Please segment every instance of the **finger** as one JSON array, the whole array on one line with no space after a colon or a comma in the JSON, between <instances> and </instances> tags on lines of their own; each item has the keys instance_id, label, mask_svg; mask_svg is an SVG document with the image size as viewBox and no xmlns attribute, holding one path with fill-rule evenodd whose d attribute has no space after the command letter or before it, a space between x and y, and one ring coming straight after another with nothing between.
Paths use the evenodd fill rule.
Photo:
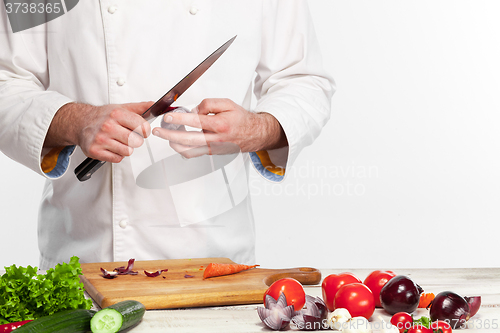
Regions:
<instances>
[{"instance_id":1,"label":"finger","mask_svg":"<svg viewBox=\"0 0 500 333\"><path fill-rule=\"evenodd\" d=\"M148 121L144 121L141 125L141 128L139 129L137 128L133 131L135 132L142 135L142 137L146 138L147 136L148 138L151 133L151 127L149 122Z\"/></svg>"},{"instance_id":2,"label":"finger","mask_svg":"<svg viewBox=\"0 0 500 333\"><path fill-rule=\"evenodd\" d=\"M145 101L147 102L130 103L122 104L122 108L123 107L130 111L139 115L141 115L151 107L154 103L153 101Z\"/></svg>"},{"instance_id":3,"label":"finger","mask_svg":"<svg viewBox=\"0 0 500 333\"><path fill-rule=\"evenodd\" d=\"M96 159L100 161L104 161L114 163L118 163L122 161L124 157L120 155L110 151L106 150L103 150L97 155L88 156L95 159Z\"/></svg>"},{"instance_id":4,"label":"finger","mask_svg":"<svg viewBox=\"0 0 500 333\"><path fill-rule=\"evenodd\" d=\"M235 104L232 100L223 98L211 98L207 99L204 99L198 106L194 108L192 112L202 115L214 114L229 111L235 109Z\"/></svg>"},{"instance_id":5,"label":"finger","mask_svg":"<svg viewBox=\"0 0 500 333\"><path fill-rule=\"evenodd\" d=\"M143 137L148 137L151 133L151 128L149 122L145 121L142 117L142 115L156 102L150 101L146 101L148 102L132 103L124 104L129 110L136 114L140 115L142 119L139 121L142 121L141 126L142 127L137 127L133 130L139 134L142 134Z\"/></svg>"},{"instance_id":6,"label":"finger","mask_svg":"<svg viewBox=\"0 0 500 333\"><path fill-rule=\"evenodd\" d=\"M198 157L200 156L209 154L209 147L207 146L203 146L197 147L187 146L180 144L172 142L170 142L170 145L173 149L184 157L189 159L191 158Z\"/></svg>"},{"instance_id":7,"label":"finger","mask_svg":"<svg viewBox=\"0 0 500 333\"><path fill-rule=\"evenodd\" d=\"M132 131L131 132L130 136L135 135L136 138L133 140L138 140L139 146L144 142L143 138L149 137L151 133L151 125L146 121ZM134 146L132 147L137 148L138 146Z\"/></svg>"},{"instance_id":8,"label":"finger","mask_svg":"<svg viewBox=\"0 0 500 333\"><path fill-rule=\"evenodd\" d=\"M221 120L216 119L212 116L193 114L194 113L172 113L165 115L163 119L165 123L175 124L188 126L194 128L207 130L211 132L217 132L217 125Z\"/></svg>"},{"instance_id":9,"label":"finger","mask_svg":"<svg viewBox=\"0 0 500 333\"><path fill-rule=\"evenodd\" d=\"M125 156L130 156L133 152L133 148L127 146L115 140L109 139L98 146L94 146L89 149L88 156L95 159L116 163L120 162Z\"/></svg>"},{"instance_id":10,"label":"finger","mask_svg":"<svg viewBox=\"0 0 500 333\"><path fill-rule=\"evenodd\" d=\"M150 129L150 124L146 121L139 115L125 108L117 108L111 112L111 117L119 124L123 127L136 132L139 135L145 137L149 136L151 128Z\"/></svg>"},{"instance_id":11,"label":"finger","mask_svg":"<svg viewBox=\"0 0 500 333\"><path fill-rule=\"evenodd\" d=\"M144 140L142 136L136 132L123 127L118 123L112 122L108 122L102 128L102 133L97 134L95 140L96 144L101 145L105 144L111 140L115 140L127 146L134 148L138 148L143 144Z\"/></svg>"},{"instance_id":12,"label":"finger","mask_svg":"<svg viewBox=\"0 0 500 333\"><path fill-rule=\"evenodd\" d=\"M126 141L124 141L118 140L122 143L132 148L137 148L141 147L144 142L144 138L135 131L129 131Z\"/></svg>"},{"instance_id":13,"label":"finger","mask_svg":"<svg viewBox=\"0 0 500 333\"><path fill-rule=\"evenodd\" d=\"M105 138L107 139L100 140L96 140L96 144L99 150L107 150L122 157L131 155L134 149L125 143L121 142L121 141L110 138Z\"/></svg>"},{"instance_id":14,"label":"finger","mask_svg":"<svg viewBox=\"0 0 500 333\"><path fill-rule=\"evenodd\" d=\"M188 146L202 146L207 144L207 141L220 141L218 135L214 133L206 133L195 131L187 131L169 130L157 127L153 129L153 135L157 136L163 139Z\"/></svg>"},{"instance_id":15,"label":"finger","mask_svg":"<svg viewBox=\"0 0 500 333\"><path fill-rule=\"evenodd\" d=\"M183 156L187 158L191 158L198 157L204 155L219 155L232 154L241 152L240 148L235 144L227 142L210 142L205 146L201 146L197 147L187 146L173 142L170 142L170 146L177 152Z\"/></svg>"}]
</instances>

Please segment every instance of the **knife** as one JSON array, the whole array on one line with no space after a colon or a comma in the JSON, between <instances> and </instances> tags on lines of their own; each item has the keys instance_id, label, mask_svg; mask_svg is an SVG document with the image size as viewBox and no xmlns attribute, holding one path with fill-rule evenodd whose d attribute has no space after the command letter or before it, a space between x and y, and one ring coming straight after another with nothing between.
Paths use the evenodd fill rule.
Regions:
<instances>
[{"instance_id":1,"label":"knife","mask_svg":"<svg viewBox=\"0 0 500 333\"><path fill-rule=\"evenodd\" d=\"M170 105L175 102L198 78L202 76L205 72L227 49L233 42L237 36L234 36L210 55L180 81L148 109L141 115L147 122L159 116L176 109ZM100 167L106 163L105 161L100 161L92 158L88 158L74 169L75 174L79 181L83 182L91 178L92 174L97 171Z\"/></svg>"}]
</instances>

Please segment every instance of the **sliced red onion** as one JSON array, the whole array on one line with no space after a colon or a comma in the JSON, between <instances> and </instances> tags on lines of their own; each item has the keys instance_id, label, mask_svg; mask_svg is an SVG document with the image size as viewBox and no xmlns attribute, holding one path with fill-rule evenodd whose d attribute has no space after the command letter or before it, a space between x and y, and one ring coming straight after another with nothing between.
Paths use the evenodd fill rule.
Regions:
<instances>
[{"instance_id":1,"label":"sliced red onion","mask_svg":"<svg viewBox=\"0 0 500 333\"><path fill-rule=\"evenodd\" d=\"M195 276L187 274L186 275L185 273L184 278L194 278Z\"/></svg>"},{"instance_id":2,"label":"sliced red onion","mask_svg":"<svg viewBox=\"0 0 500 333\"><path fill-rule=\"evenodd\" d=\"M110 272L102 268L100 268L103 276L105 278L111 279L116 277L118 274L118 272L112 271L114 272Z\"/></svg>"},{"instance_id":3,"label":"sliced red onion","mask_svg":"<svg viewBox=\"0 0 500 333\"><path fill-rule=\"evenodd\" d=\"M480 307L481 303L481 296L472 296L470 297L464 297L464 298L467 302L469 306L470 317L473 317L478 311Z\"/></svg>"},{"instance_id":4,"label":"sliced red onion","mask_svg":"<svg viewBox=\"0 0 500 333\"><path fill-rule=\"evenodd\" d=\"M287 302L284 293L281 293L277 301L271 295L266 295L265 303L265 307L258 307L257 310L259 316L262 322L268 327L273 330L281 330L286 328L289 324L291 320L295 313L293 305L287 306Z\"/></svg>"},{"instance_id":5,"label":"sliced red onion","mask_svg":"<svg viewBox=\"0 0 500 333\"><path fill-rule=\"evenodd\" d=\"M124 275L128 274L132 275L136 275L139 273L136 271L132 271L132 269L134 265L135 259L129 259L127 267L123 266L116 268L113 270L116 272L120 275Z\"/></svg>"},{"instance_id":6,"label":"sliced red onion","mask_svg":"<svg viewBox=\"0 0 500 333\"><path fill-rule=\"evenodd\" d=\"M162 269L164 270L159 270L155 272L149 272L145 270L144 271L145 275L149 277L156 277L162 274L162 272L166 272L169 270L167 269Z\"/></svg>"},{"instance_id":7,"label":"sliced red onion","mask_svg":"<svg viewBox=\"0 0 500 333\"><path fill-rule=\"evenodd\" d=\"M292 321L300 330L318 330L327 328L327 326L323 327L324 319L326 319L327 311L326 305L322 299L318 297L313 297L306 294L306 300L304 308L302 310L295 312Z\"/></svg>"}]
</instances>

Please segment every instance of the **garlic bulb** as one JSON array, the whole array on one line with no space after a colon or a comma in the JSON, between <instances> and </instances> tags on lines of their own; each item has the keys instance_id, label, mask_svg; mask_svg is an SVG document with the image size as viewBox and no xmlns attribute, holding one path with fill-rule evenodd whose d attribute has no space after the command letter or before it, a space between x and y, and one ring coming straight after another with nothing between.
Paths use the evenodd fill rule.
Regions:
<instances>
[{"instance_id":1,"label":"garlic bulb","mask_svg":"<svg viewBox=\"0 0 500 333\"><path fill-rule=\"evenodd\" d=\"M327 321L328 324L331 329L335 330L342 331L343 327L343 326L346 322L352 318L350 314L347 309L343 308L338 308L333 311L333 312L328 314Z\"/></svg>"},{"instance_id":2,"label":"garlic bulb","mask_svg":"<svg viewBox=\"0 0 500 333\"><path fill-rule=\"evenodd\" d=\"M391 323L390 322L386 322L383 317L379 315L378 318L379 320L371 323L372 325L372 330L376 333L398 333L400 332L398 328Z\"/></svg>"},{"instance_id":3,"label":"garlic bulb","mask_svg":"<svg viewBox=\"0 0 500 333\"><path fill-rule=\"evenodd\" d=\"M343 325L343 333L372 333L371 325L366 318L362 317L355 317L350 319L345 323Z\"/></svg>"}]
</instances>

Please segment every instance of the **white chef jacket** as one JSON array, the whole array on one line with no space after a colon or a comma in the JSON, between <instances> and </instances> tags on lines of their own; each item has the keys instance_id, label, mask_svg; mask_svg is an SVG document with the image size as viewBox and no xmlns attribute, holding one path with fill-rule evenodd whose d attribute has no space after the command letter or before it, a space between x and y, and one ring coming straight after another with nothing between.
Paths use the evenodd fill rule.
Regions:
<instances>
[{"instance_id":1,"label":"white chef jacket","mask_svg":"<svg viewBox=\"0 0 500 333\"><path fill-rule=\"evenodd\" d=\"M330 100L334 90L333 80L323 71L320 52L306 2L298 0L171 0L85 0L64 15L45 24L13 34L4 8L0 8L0 148L6 155L47 178L39 213L38 230L41 268L51 267L76 255L84 262L116 261L224 256L240 263L253 263L254 259L255 231L249 195L241 181L247 176L250 160L260 174L272 181L280 181L301 150L312 143L330 117ZM51 120L58 109L69 102L80 102L98 105L157 100L214 50L236 34L236 40L214 65L176 101L176 105L197 105L205 98L228 98L252 111L270 113L280 122L288 141L288 149L234 155L224 162L224 173L209 156L188 160L189 167L181 170L195 170L197 165L211 165L212 172L200 172L211 184L203 187L198 176L176 183L178 171L168 161L169 153L159 159L152 158L149 167L161 165L168 181L157 188L137 184L145 165L136 173L138 151L118 164L107 163L86 182L78 182L72 170L86 158L78 147L62 147L48 152L42 148ZM179 213L179 198L184 198L181 209L190 214L207 202L221 208L218 212L183 224ZM213 186L213 179L225 180L222 193ZM265 223L287 223L273 218ZM231 205L227 205L228 191L231 195Z\"/></svg>"}]
</instances>

